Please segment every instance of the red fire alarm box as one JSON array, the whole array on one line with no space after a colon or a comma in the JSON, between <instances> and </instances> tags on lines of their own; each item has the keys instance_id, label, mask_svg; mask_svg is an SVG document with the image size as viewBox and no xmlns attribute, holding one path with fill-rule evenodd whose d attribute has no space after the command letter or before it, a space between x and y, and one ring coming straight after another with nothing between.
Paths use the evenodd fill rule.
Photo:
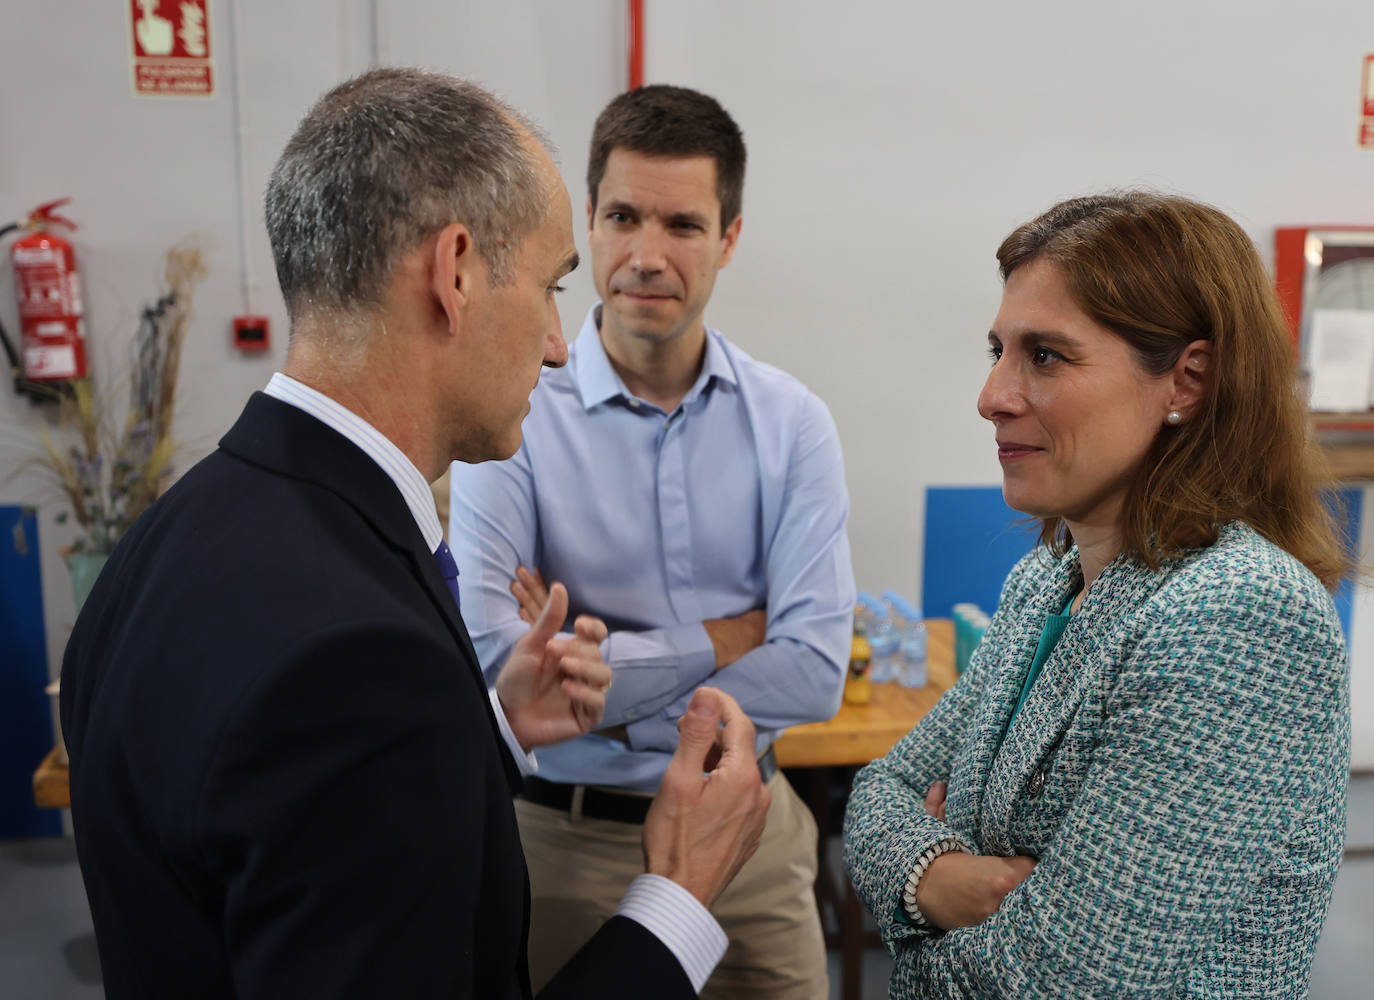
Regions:
<instances>
[{"instance_id":1,"label":"red fire alarm box","mask_svg":"<svg viewBox=\"0 0 1374 1000\"><path fill-rule=\"evenodd\" d=\"M266 316L247 315L235 317L233 324L234 347L246 352L264 352L270 347L269 320Z\"/></svg>"}]
</instances>

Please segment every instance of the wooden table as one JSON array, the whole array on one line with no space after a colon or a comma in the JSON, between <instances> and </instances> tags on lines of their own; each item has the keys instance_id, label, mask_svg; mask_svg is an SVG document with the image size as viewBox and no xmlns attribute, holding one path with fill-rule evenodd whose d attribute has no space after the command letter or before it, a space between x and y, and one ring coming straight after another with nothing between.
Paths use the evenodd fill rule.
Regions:
<instances>
[{"instance_id":1,"label":"wooden table","mask_svg":"<svg viewBox=\"0 0 1374 1000\"><path fill-rule=\"evenodd\" d=\"M779 766L788 767L858 766L882 756L926 714L955 680L952 620L931 618L927 623L929 639L927 656L929 683L923 688L911 689L888 683L872 684L872 701L866 705L843 703L838 714L828 721L794 727L786 731L774 744Z\"/></svg>"},{"instance_id":2,"label":"wooden table","mask_svg":"<svg viewBox=\"0 0 1374 1000\"><path fill-rule=\"evenodd\" d=\"M818 906L830 905L836 913L840 933L827 935L827 945L839 949L842 959L842 1000L859 1000L862 993L862 957L865 947L882 947L875 933L863 933L863 909L847 877L831 873L825 846L832 831L832 790L839 779L846 796L853 770L884 754L926 714L955 680L952 620L932 619L926 621L929 635L927 663L930 682L923 688L911 689L888 683L872 685L872 700L866 706L844 702L838 714L829 721L795 727L786 731L774 744L780 767L811 769L809 802L817 823L819 860L816 891Z\"/></svg>"},{"instance_id":3,"label":"wooden table","mask_svg":"<svg viewBox=\"0 0 1374 1000\"><path fill-rule=\"evenodd\" d=\"M60 750L56 747L47 754L34 773L33 782L35 804L41 808L70 808L68 765L60 757Z\"/></svg>"}]
</instances>

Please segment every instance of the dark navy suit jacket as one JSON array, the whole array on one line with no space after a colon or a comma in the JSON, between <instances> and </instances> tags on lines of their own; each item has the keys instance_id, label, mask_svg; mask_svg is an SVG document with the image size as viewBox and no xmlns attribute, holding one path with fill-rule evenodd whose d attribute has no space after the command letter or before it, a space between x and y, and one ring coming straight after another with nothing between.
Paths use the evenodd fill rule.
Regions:
<instances>
[{"instance_id":1,"label":"dark navy suit jacket","mask_svg":"<svg viewBox=\"0 0 1374 1000\"><path fill-rule=\"evenodd\" d=\"M109 998L527 998L528 885L511 800L520 775L497 729L477 660L446 584L394 482L355 445L310 415L257 393L219 447L154 504L120 543L76 622L62 670L61 717L70 754L73 821ZM666 946L636 922L615 917L548 986L542 997L694 996L686 976Z\"/></svg>"}]
</instances>

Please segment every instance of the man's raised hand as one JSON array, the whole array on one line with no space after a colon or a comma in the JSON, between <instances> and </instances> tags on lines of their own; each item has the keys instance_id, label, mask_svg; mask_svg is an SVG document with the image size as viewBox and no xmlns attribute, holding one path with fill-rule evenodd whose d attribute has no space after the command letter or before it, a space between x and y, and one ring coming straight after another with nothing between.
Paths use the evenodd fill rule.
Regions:
<instances>
[{"instance_id":1,"label":"man's raised hand","mask_svg":"<svg viewBox=\"0 0 1374 1000\"><path fill-rule=\"evenodd\" d=\"M755 756L755 727L732 697L714 688L697 689L685 715L678 721L679 743L645 821L643 838L648 872L666 877L688 889L708 909L758 847L770 802L770 793L762 784Z\"/></svg>"},{"instance_id":2,"label":"man's raised hand","mask_svg":"<svg viewBox=\"0 0 1374 1000\"><path fill-rule=\"evenodd\" d=\"M568 610L568 596L563 584L555 582L549 589L547 599L527 634L517 641L496 681L497 694L516 738L526 750L567 740L592 730L600 721L605 707L605 694L611 683L611 668L601 659L600 644L608 634L604 622L587 614L577 617L572 637L557 636Z\"/></svg>"}]
</instances>

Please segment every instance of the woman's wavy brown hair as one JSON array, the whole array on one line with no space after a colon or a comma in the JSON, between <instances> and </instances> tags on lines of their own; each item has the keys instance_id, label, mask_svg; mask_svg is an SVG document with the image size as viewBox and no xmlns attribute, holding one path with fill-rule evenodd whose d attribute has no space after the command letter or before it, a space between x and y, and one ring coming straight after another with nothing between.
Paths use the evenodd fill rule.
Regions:
<instances>
[{"instance_id":1,"label":"woman's wavy brown hair","mask_svg":"<svg viewBox=\"0 0 1374 1000\"><path fill-rule=\"evenodd\" d=\"M1209 340L1213 346L1204 401L1180 427L1163 425L1127 493L1123 513L1123 548L1153 568L1163 559L1214 543L1221 525L1238 518L1306 565L1329 588L1334 588L1351 568L1319 489L1329 478L1324 460L1308 431L1305 407L1297 392L1294 354L1285 320L1257 250L1243 230L1220 210L1182 198L1139 190L1065 200L1009 235L996 252L1004 282L1018 267L1040 258L1058 265L1078 306L1093 320L1125 339L1146 371L1159 376L1171 370L1190 341ZM1042 519L1040 541L1059 555L1072 543L1066 524L1056 517Z\"/></svg>"}]
</instances>

